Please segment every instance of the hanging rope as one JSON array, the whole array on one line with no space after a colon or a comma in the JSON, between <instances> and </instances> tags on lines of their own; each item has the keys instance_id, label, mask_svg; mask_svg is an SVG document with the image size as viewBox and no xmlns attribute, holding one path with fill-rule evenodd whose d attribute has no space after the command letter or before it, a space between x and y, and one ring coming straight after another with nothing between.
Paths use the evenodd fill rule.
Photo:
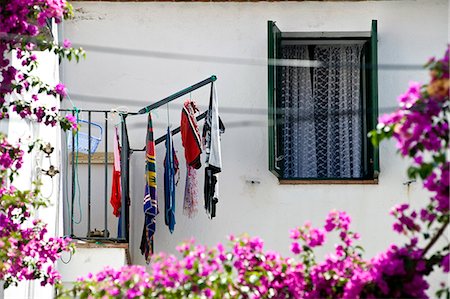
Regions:
<instances>
[{"instance_id":1,"label":"hanging rope","mask_svg":"<svg viewBox=\"0 0 450 299\"><path fill-rule=\"evenodd\" d=\"M75 220L73 216L74 207L70 204L69 199L68 191L66 188L66 199L67 211L68 215L67 219L71 219L75 224L80 224L83 218L83 215L81 205L81 196L79 179L78 172L78 163L79 153L78 146L79 142L78 137L78 133L73 139L75 144L72 144L73 153L75 154L74 161L73 165L72 165L74 173L74 177L75 183L73 187L72 194L78 203L79 215L79 219ZM69 95L67 95L67 99L68 98L73 108L72 113L76 116L76 120L78 124L80 119L79 117L80 111L75 105ZM66 148L69 148L69 142L73 142L67 138L66 144L67 144ZM66 159L66 171L68 168L69 163L68 159ZM65 186L68 186L67 181L67 176L65 176L66 179ZM68 224L70 233L73 234L70 230L70 224ZM74 134L72 131L72 136Z\"/></svg>"},{"instance_id":2,"label":"hanging rope","mask_svg":"<svg viewBox=\"0 0 450 299\"><path fill-rule=\"evenodd\" d=\"M80 224L82 220L81 198L80 186L79 182L78 169L79 148L78 150L79 143L79 140L78 135L77 133L75 136L75 145L73 145L75 148L75 160L74 165L71 166L74 167L75 182L76 188L74 185L74 189L73 193L78 202L79 214L79 220L74 220L72 216L72 221L76 224ZM79 110L75 107L73 107L77 110L75 110L77 123L79 122ZM73 210L73 205L72 208Z\"/></svg>"}]
</instances>

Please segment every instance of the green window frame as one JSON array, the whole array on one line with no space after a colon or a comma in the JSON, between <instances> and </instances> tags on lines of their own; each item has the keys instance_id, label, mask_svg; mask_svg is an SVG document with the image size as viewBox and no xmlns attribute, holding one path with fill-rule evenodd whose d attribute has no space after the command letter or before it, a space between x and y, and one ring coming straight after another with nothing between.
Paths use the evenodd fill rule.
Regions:
<instances>
[{"instance_id":1,"label":"green window frame","mask_svg":"<svg viewBox=\"0 0 450 299\"><path fill-rule=\"evenodd\" d=\"M282 149L281 134L278 134L280 127L278 120L280 108L280 99L281 83L279 73L280 67L276 65L277 59L281 59L281 43L283 39L283 33L276 25L274 21L268 21L268 130L268 158L269 170L278 178L281 183L308 183L335 183L339 184L354 183L358 184L365 183L369 184L378 182L378 177L380 169L379 156L379 150L371 144L370 140L366 136L363 142L363 160L365 172L362 178L345 179L339 178L304 178L289 178L283 176L283 170L280 162L282 159ZM362 96L365 107L365 112L363 116L363 133L365 137L368 132L376 127L378 116L378 79L377 56L377 20L372 20L370 35L364 35L353 32L334 34L320 33L319 35L309 34L308 39L314 39L321 40L329 38L334 40L339 39L346 40L355 38L364 40L363 55L363 62L365 66L363 74L365 83Z\"/></svg>"}]
</instances>

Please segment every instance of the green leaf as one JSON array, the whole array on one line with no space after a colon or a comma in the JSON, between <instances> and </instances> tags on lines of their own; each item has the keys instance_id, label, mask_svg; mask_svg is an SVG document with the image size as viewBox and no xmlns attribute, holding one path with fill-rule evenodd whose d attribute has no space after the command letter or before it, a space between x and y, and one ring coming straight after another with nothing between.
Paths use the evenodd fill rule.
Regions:
<instances>
[{"instance_id":1,"label":"green leaf","mask_svg":"<svg viewBox=\"0 0 450 299\"><path fill-rule=\"evenodd\" d=\"M438 155L433 157L433 158L436 163L445 163L446 161L446 159L445 154L442 154Z\"/></svg>"},{"instance_id":2,"label":"green leaf","mask_svg":"<svg viewBox=\"0 0 450 299\"><path fill-rule=\"evenodd\" d=\"M379 141L378 134L376 130L373 130L368 133L368 137L369 137L371 141L374 146L378 146L379 145Z\"/></svg>"},{"instance_id":3,"label":"green leaf","mask_svg":"<svg viewBox=\"0 0 450 299\"><path fill-rule=\"evenodd\" d=\"M358 245L356 245L355 248L356 249L360 250L361 252L365 252L364 248L362 246Z\"/></svg>"},{"instance_id":4,"label":"green leaf","mask_svg":"<svg viewBox=\"0 0 450 299\"><path fill-rule=\"evenodd\" d=\"M423 163L418 170L419 176L420 174L421 179L424 179L428 177L432 172L434 168L434 165L431 163Z\"/></svg>"},{"instance_id":5,"label":"green leaf","mask_svg":"<svg viewBox=\"0 0 450 299\"><path fill-rule=\"evenodd\" d=\"M407 173L408 177L412 179L416 178L416 177L418 173L418 168L417 168L413 166L412 166L407 169Z\"/></svg>"}]
</instances>

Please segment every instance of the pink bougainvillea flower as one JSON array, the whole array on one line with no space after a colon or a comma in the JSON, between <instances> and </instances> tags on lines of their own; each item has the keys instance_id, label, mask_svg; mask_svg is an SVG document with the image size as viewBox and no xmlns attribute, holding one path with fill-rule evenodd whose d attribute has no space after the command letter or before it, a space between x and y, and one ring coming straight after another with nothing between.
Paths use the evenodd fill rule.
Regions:
<instances>
[{"instance_id":1,"label":"pink bougainvillea flower","mask_svg":"<svg viewBox=\"0 0 450 299\"><path fill-rule=\"evenodd\" d=\"M78 128L77 120L75 116L71 114L68 114L64 117L70 122L72 130L77 130Z\"/></svg>"},{"instance_id":2,"label":"pink bougainvillea flower","mask_svg":"<svg viewBox=\"0 0 450 299\"><path fill-rule=\"evenodd\" d=\"M441 264L441 265L443 269L443 271L447 273L449 272L450 264L450 254L445 255L442 259Z\"/></svg>"},{"instance_id":3,"label":"pink bougainvillea flower","mask_svg":"<svg viewBox=\"0 0 450 299\"><path fill-rule=\"evenodd\" d=\"M298 242L293 242L291 245L291 249L290 247L291 252L295 254L299 254L301 251L301 247Z\"/></svg>"},{"instance_id":4,"label":"pink bougainvillea flower","mask_svg":"<svg viewBox=\"0 0 450 299\"><path fill-rule=\"evenodd\" d=\"M66 88L64 84L60 83L58 83L55 87L55 92L61 96L61 97L65 97L67 94Z\"/></svg>"},{"instance_id":5,"label":"pink bougainvillea flower","mask_svg":"<svg viewBox=\"0 0 450 299\"><path fill-rule=\"evenodd\" d=\"M67 48L71 48L72 44L70 40L66 39L64 39L63 43L63 47L67 49Z\"/></svg>"}]
</instances>

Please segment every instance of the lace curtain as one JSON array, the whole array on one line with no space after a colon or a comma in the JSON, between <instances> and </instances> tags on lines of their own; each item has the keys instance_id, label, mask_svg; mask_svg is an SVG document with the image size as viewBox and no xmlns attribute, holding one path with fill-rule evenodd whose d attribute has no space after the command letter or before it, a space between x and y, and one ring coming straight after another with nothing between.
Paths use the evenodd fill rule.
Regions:
<instances>
[{"instance_id":1,"label":"lace curtain","mask_svg":"<svg viewBox=\"0 0 450 299\"><path fill-rule=\"evenodd\" d=\"M281 97L282 121L283 174L284 178L362 178L362 124L360 90L360 56L362 47L358 45L318 45L313 47L313 59L323 62L323 67L313 69L294 67L283 67L281 73L282 86ZM283 47L282 52L283 59L310 59L309 46L299 45L288 45Z\"/></svg>"}]
</instances>

